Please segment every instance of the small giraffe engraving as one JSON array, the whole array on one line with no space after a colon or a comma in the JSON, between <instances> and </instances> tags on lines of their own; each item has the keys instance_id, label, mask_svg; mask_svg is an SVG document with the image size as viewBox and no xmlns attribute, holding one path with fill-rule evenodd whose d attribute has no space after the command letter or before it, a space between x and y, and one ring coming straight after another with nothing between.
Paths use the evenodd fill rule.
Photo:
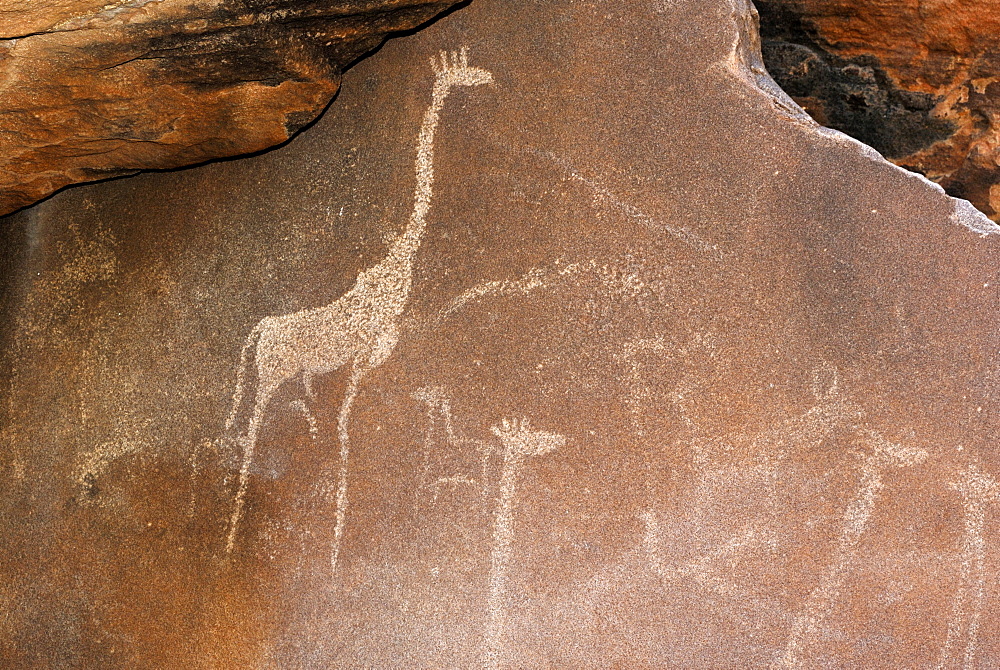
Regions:
<instances>
[{"instance_id":1,"label":"small giraffe engraving","mask_svg":"<svg viewBox=\"0 0 1000 670\"><path fill-rule=\"evenodd\" d=\"M232 552L244 505L249 474L259 434L270 399L284 383L300 375L307 399L313 401L312 378L350 366L347 389L338 414L339 465L331 571L336 572L346 515L349 447L348 425L351 409L363 379L390 357L399 339L400 318L408 301L413 279L413 260L421 244L432 199L434 138L443 105L453 89L460 86L472 87L492 83L492 73L469 65L466 48L430 60L435 77L430 105L425 113L418 137L414 207L404 232L394 241L384 260L359 274L352 289L329 305L280 316L266 316L251 331L241 353L232 408L226 422L227 433L235 427L245 395L245 378L250 349L256 346L254 359L257 381L252 413L246 432L239 441L244 450L235 502L226 542L226 553Z\"/></svg>"},{"instance_id":2,"label":"small giraffe engraving","mask_svg":"<svg viewBox=\"0 0 1000 670\"><path fill-rule=\"evenodd\" d=\"M418 389L410 396L426 404L427 425L423 451L423 464L417 492L428 490L432 493L432 501L437 502L441 488L450 487L469 486L476 490L485 501L488 491L487 470L493 447L484 441L465 437L459 433L454 424L451 401L443 387L426 386ZM450 471L469 451L478 454L478 479L467 471Z\"/></svg>"},{"instance_id":3,"label":"small giraffe engraving","mask_svg":"<svg viewBox=\"0 0 1000 670\"><path fill-rule=\"evenodd\" d=\"M499 485L499 496L494 517L487 627L485 646L485 667L490 670L500 668L507 618L505 602L507 589L507 578L514 537L514 510L517 481L526 458L544 455L564 446L566 442L565 436L549 432L532 430L527 420L510 420L504 419L500 426L493 426L492 431L499 439L502 447L503 463Z\"/></svg>"}]
</instances>

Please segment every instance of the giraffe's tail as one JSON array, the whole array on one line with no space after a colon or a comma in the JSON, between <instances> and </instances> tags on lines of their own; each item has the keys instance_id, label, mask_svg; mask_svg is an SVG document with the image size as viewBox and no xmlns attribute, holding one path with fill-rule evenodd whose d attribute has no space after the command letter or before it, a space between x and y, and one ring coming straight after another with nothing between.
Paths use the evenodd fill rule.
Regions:
<instances>
[{"instance_id":1,"label":"giraffe's tail","mask_svg":"<svg viewBox=\"0 0 1000 670\"><path fill-rule=\"evenodd\" d=\"M265 321L261 320L249 333L242 348L237 372L232 407L225 424L225 430L227 434L232 430L238 418L240 408L244 401L246 388L246 374L249 352L251 348L256 342Z\"/></svg>"}]
</instances>

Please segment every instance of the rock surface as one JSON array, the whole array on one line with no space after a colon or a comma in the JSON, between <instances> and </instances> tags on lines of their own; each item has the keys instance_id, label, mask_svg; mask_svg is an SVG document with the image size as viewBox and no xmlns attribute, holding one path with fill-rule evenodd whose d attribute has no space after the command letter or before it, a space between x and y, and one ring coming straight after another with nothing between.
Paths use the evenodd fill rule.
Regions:
<instances>
[{"instance_id":1,"label":"rock surface","mask_svg":"<svg viewBox=\"0 0 1000 670\"><path fill-rule=\"evenodd\" d=\"M887 0L759 0L766 66L782 86L819 121L868 143L898 164L929 176L953 195L968 199L995 220L1000 220L1000 5L994 0L973 0L966 2Z\"/></svg>"},{"instance_id":2,"label":"rock surface","mask_svg":"<svg viewBox=\"0 0 1000 670\"><path fill-rule=\"evenodd\" d=\"M749 6L718 0L477 1L413 36L393 42L348 72L339 103L291 144L258 157L71 189L3 221L2 361L0 545L0 666L19 668L520 668L995 667L1000 664L998 386L1000 379L1000 229L922 178L889 164L858 143L804 119L762 73Z\"/></svg>"},{"instance_id":3,"label":"rock surface","mask_svg":"<svg viewBox=\"0 0 1000 670\"><path fill-rule=\"evenodd\" d=\"M336 93L343 68L380 44L388 33L415 28L458 0L129 0L54 0L46 1L0 0L0 177L0 215L35 202L66 185L133 173L139 170L173 168L266 149L284 141L317 117Z\"/></svg>"}]
</instances>

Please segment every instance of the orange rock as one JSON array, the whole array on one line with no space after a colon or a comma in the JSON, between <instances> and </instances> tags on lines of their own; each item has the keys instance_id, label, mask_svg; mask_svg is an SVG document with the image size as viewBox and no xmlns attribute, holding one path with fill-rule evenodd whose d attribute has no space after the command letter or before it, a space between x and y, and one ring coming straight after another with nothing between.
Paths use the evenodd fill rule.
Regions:
<instances>
[{"instance_id":1,"label":"orange rock","mask_svg":"<svg viewBox=\"0 0 1000 670\"><path fill-rule=\"evenodd\" d=\"M449 6L455 0L418 0L367 2L224 2L220 0L139 2L63 1L42 3L5 0L0 11L0 98L4 100L0 123L0 215L28 205L69 184L129 174L143 169L169 169L265 149L285 141L322 111L338 89L341 70L363 54L378 46L389 32L413 28Z\"/></svg>"}]
</instances>

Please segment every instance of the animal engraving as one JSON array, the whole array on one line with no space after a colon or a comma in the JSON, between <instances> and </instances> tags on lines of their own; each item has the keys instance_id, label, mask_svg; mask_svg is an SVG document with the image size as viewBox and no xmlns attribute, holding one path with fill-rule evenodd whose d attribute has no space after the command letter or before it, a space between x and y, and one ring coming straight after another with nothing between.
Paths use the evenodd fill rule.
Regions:
<instances>
[{"instance_id":1,"label":"animal engraving","mask_svg":"<svg viewBox=\"0 0 1000 670\"><path fill-rule=\"evenodd\" d=\"M427 424L424 443L422 470L417 492L428 489L432 492L433 501L437 502L440 491L443 487L471 486L486 499L488 487L487 472L489 458L493 451L488 443L477 439L464 437L455 429L450 398L446 395L445 390L439 387L421 387L412 394L413 398L426 404ZM478 479L469 474L468 468L458 469L460 465L468 465L467 461L470 454L478 454Z\"/></svg>"},{"instance_id":2,"label":"animal engraving","mask_svg":"<svg viewBox=\"0 0 1000 670\"><path fill-rule=\"evenodd\" d=\"M240 414L246 387L245 374L251 349L255 347L254 366L258 377L249 426L240 440L244 450L235 502L226 543L227 554L232 551L244 505L251 464L268 403L282 385L300 375L308 401L313 401L312 378L348 367L351 373L338 416L339 464L331 569L335 573L346 519L349 446L348 425L351 409L363 379L390 357L399 339L401 315L408 301L412 283L414 258L421 244L432 199L434 138L443 105L454 87L474 87L492 82L491 72L469 65L465 48L459 52L443 53L430 61L435 77L430 105L426 111L418 137L414 207L405 230L393 243L384 260L359 274L352 289L329 305L280 316L265 317L251 331L241 353L232 409L226 422L226 431L232 431Z\"/></svg>"},{"instance_id":3,"label":"animal engraving","mask_svg":"<svg viewBox=\"0 0 1000 670\"><path fill-rule=\"evenodd\" d=\"M513 516L517 481L526 458L544 455L564 446L566 442L565 437L554 433L532 430L527 420L504 420L501 425L491 429L500 440L503 456L498 499L494 517L489 594L488 599L488 619L485 644L486 668L491 669L501 667L502 648L507 618L505 603L507 587L507 577L514 536L514 521Z\"/></svg>"},{"instance_id":4,"label":"animal engraving","mask_svg":"<svg viewBox=\"0 0 1000 670\"><path fill-rule=\"evenodd\" d=\"M983 530L987 505L1000 499L1000 486L993 477L980 471L975 465L970 465L959 481L950 483L950 487L961 495L965 512L964 532L962 540L959 586L955 596L945 644L937 668L942 670L958 666L955 650L965 628L966 643L960 667L973 669L983 601L985 593L984 582L985 544Z\"/></svg>"},{"instance_id":5,"label":"animal engraving","mask_svg":"<svg viewBox=\"0 0 1000 670\"><path fill-rule=\"evenodd\" d=\"M450 302L437 316L434 325L438 326L445 320L465 307L471 302L475 302L486 296L528 295L534 291L547 287L546 279L553 277L560 277L579 274L582 270L582 266L578 263L574 263L566 267L555 271L544 268L533 268L516 280L497 280L485 282L465 291ZM591 266L596 264L591 260Z\"/></svg>"},{"instance_id":6,"label":"animal engraving","mask_svg":"<svg viewBox=\"0 0 1000 670\"><path fill-rule=\"evenodd\" d=\"M556 167L562 174L562 181L570 181L581 185L590 197L591 205L598 215L617 214L627 221L637 224L649 230L669 235L696 251L704 252L706 258L716 261L724 260L725 254L717 245L704 238L689 227L675 225L652 215L621 198L597 179L587 176L566 157L549 150L530 145L526 145L497 133L492 133L493 140L501 148L509 152L533 157Z\"/></svg>"},{"instance_id":7,"label":"animal engraving","mask_svg":"<svg viewBox=\"0 0 1000 670\"><path fill-rule=\"evenodd\" d=\"M785 498L782 473L796 461L815 451L839 431L856 432L864 413L840 387L839 375L835 368L824 365L814 371L811 389L815 400L811 407L751 433L740 431L720 436L712 435L709 429L695 422L699 370L682 378L672 399L678 411L697 477L690 507L687 512L691 522L706 531L710 528L725 528L726 535L731 532L731 520L722 512L724 501L741 506L747 518L756 517L768 530L767 537L783 535L786 524L782 514Z\"/></svg>"},{"instance_id":8,"label":"animal engraving","mask_svg":"<svg viewBox=\"0 0 1000 670\"><path fill-rule=\"evenodd\" d=\"M682 565L667 565L660 554L663 541L659 517L654 510L646 510L640 515L645 527L641 548L645 563L653 573L665 583L683 578L691 578L703 587L724 595L731 595L737 591L737 587L721 575L732 574L732 565L727 569L719 569L718 564L726 560L736 562L747 550L763 548L773 553L775 546L774 539L762 536L758 530L751 527L745 527L737 534L727 539L714 549Z\"/></svg>"},{"instance_id":9,"label":"animal engraving","mask_svg":"<svg viewBox=\"0 0 1000 670\"><path fill-rule=\"evenodd\" d=\"M867 526L879 493L883 487L883 475L889 467L909 467L922 463L928 456L927 452L913 447L904 447L886 440L873 430L869 433L870 451L862 457L860 485L856 495L845 511L842 528L833 564L807 598L803 610L795 619L784 653L777 663L778 667L793 668L801 666L800 656L809 637L817 632L819 626L835 605L850 567L855 559L859 542Z\"/></svg>"}]
</instances>

